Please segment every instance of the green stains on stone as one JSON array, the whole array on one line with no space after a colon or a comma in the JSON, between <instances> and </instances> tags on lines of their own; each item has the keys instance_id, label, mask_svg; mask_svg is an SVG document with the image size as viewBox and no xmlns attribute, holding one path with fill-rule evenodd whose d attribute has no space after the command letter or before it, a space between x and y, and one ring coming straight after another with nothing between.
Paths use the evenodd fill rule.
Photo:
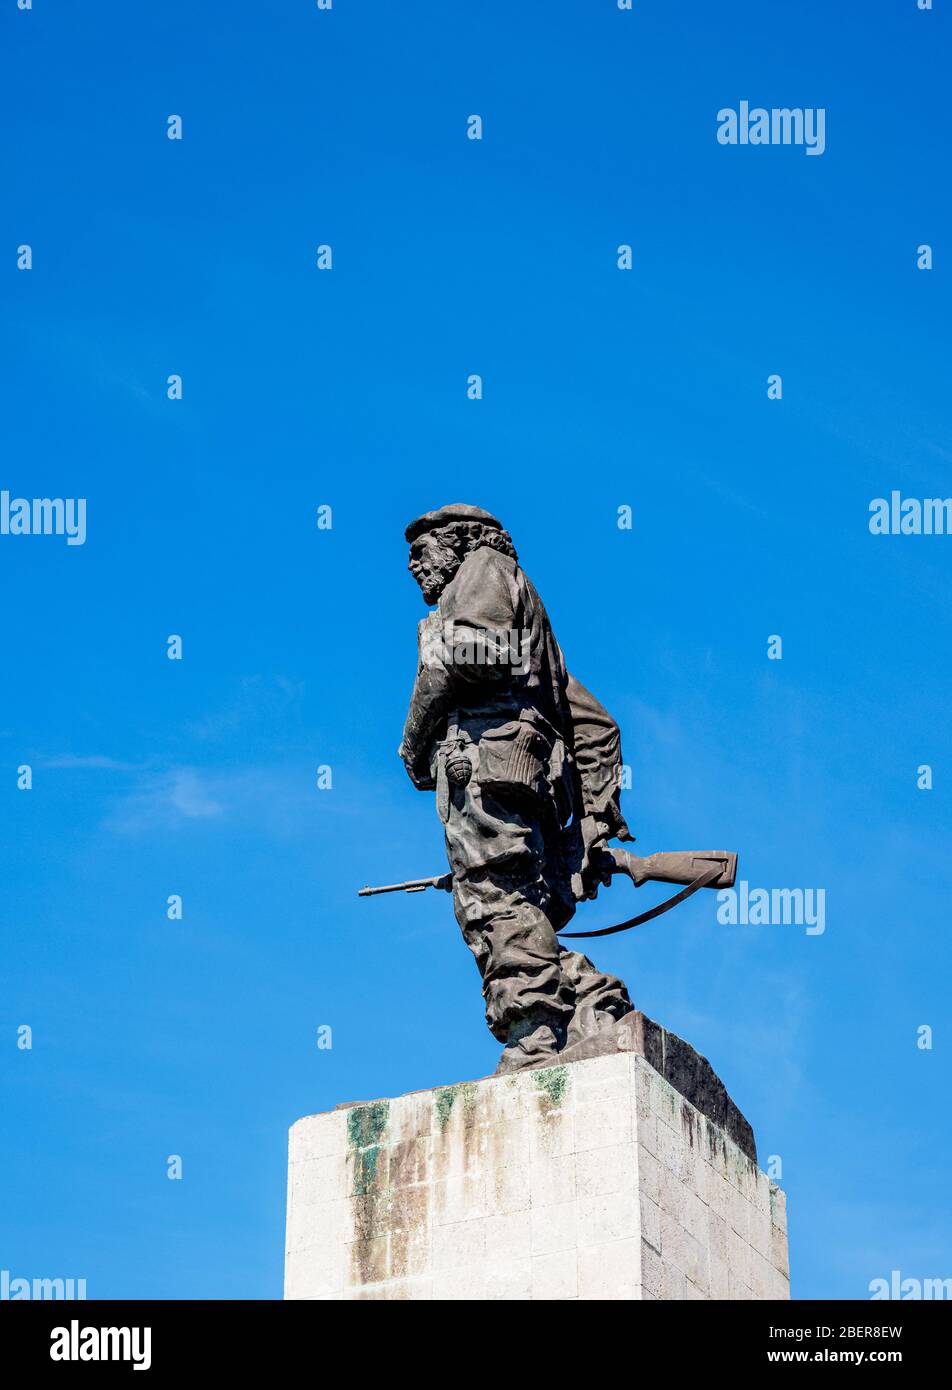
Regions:
<instances>
[{"instance_id":1,"label":"green stains on stone","mask_svg":"<svg viewBox=\"0 0 952 1390\"><path fill-rule=\"evenodd\" d=\"M352 1107L348 1114L348 1141L351 1148L362 1149L379 1143L386 1130L389 1117L389 1101L382 1100Z\"/></svg>"},{"instance_id":2,"label":"green stains on stone","mask_svg":"<svg viewBox=\"0 0 952 1390\"><path fill-rule=\"evenodd\" d=\"M352 1107L348 1113L348 1142L353 1152L353 1196L366 1196L375 1190L382 1140L387 1128L389 1117L389 1101L376 1101L368 1104Z\"/></svg>"},{"instance_id":3,"label":"green stains on stone","mask_svg":"<svg viewBox=\"0 0 952 1390\"><path fill-rule=\"evenodd\" d=\"M564 1066L537 1070L533 1073L535 1085L541 1096L543 1105L546 1110L560 1108L569 1084L568 1068Z\"/></svg>"},{"instance_id":4,"label":"green stains on stone","mask_svg":"<svg viewBox=\"0 0 952 1390\"><path fill-rule=\"evenodd\" d=\"M388 1193L386 1189L387 1153L384 1142L389 1122L389 1101L381 1100L351 1107L347 1114L348 1164L352 1175L353 1217L355 1237L351 1245L351 1272L353 1284L360 1285L378 1282L386 1277L385 1263L381 1264L380 1253L381 1243L377 1238L387 1209Z\"/></svg>"},{"instance_id":5,"label":"green stains on stone","mask_svg":"<svg viewBox=\"0 0 952 1390\"><path fill-rule=\"evenodd\" d=\"M447 1087L436 1092L435 1103L436 1114L441 1133L445 1130L450 1118L456 1097L456 1087Z\"/></svg>"},{"instance_id":6,"label":"green stains on stone","mask_svg":"<svg viewBox=\"0 0 952 1390\"><path fill-rule=\"evenodd\" d=\"M368 1196L374 1189L376 1184L380 1146L373 1146L356 1152L354 1156L354 1167L353 1196Z\"/></svg>"},{"instance_id":7,"label":"green stains on stone","mask_svg":"<svg viewBox=\"0 0 952 1390\"><path fill-rule=\"evenodd\" d=\"M442 1088L435 1093L435 1104L436 1115L441 1133L445 1130L449 1122L456 1100L461 1099L466 1110L470 1111L476 1100L477 1088L476 1083L461 1083L454 1086Z\"/></svg>"},{"instance_id":8,"label":"green stains on stone","mask_svg":"<svg viewBox=\"0 0 952 1390\"><path fill-rule=\"evenodd\" d=\"M779 1221L776 1213L780 1204L779 1199L780 1190L777 1185L771 1181L769 1191L770 1213L772 1225L780 1225L782 1221Z\"/></svg>"},{"instance_id":9,"label":"green stains on stone","mask_svg":"<svg viewBox=\"0 0 952 1390\"><path fill-rule=\"evenodd\" d=\"M750 1169L757 1167L750 1158L733 1144L730 1151L730 1167L734 1175L734 1185L743 1190L742 1184Z\"/></svg>"}]
</instances>

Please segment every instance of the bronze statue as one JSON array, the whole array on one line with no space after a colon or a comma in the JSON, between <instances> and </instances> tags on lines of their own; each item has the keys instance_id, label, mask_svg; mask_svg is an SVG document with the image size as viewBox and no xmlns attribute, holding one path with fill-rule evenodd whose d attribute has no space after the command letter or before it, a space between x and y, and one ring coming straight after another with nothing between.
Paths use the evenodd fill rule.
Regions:
<instances>
[{"instance_id":1,"label":"bronze statue","mask_svg":"<svg viewBox=\"0 0 952 1390\"><path fill-rule=\"evenodd\" d=\"M571 921L579 901L591 898L619 872L638 884L650 879L687 884L682 894L616 928L574 935L604 935L645 921L702 887L732 884L737 860L728 853L655 855L643 860L607 845L610 840L632 840L620 807L621 751L618 725L589 691L569 673L540 597L520 567L512 539L495 517L478 507L456 503L425 514L408 525L409 567L432 611L418 626L419 664L399 753L416 788L435 792L451 874L362 892L366 894L437 887L452 891L456 917L481 973L488 1026L504 1047L497 1072L517 1071L614 1047L615 1024L634 1008L622 980L599 972L586 956L563 947L557 935Z\"/></svg>"}]
</instances>

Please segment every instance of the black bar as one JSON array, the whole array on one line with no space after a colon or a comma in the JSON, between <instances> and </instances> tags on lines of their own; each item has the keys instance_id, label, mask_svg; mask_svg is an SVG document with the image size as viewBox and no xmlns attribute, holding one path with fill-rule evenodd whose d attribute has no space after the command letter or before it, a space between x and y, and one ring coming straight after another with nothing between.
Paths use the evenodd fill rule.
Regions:
<instances>
[{"instance_id":1,"label":"black bar","mask_svg":"<svg viewBox=\"0 0 952 1390\"><path fill-rule=\"evenodd\" d=\"M426 1303L415 1309L404 1303L395 1323L386 1322L396 1337L386 1344L353 1342L351 1332L376 1325L378 1314L364 1306L347 1314L334 1302L204 1301L89 1301L11 1302L0 1304L0 1342L5 1382L49 1369L65 1384L76 1372L135 1374L132 1361L54 1361L51 1357L55 1328L78 1329L67 1341L69 1349L92 1348L97 1340L81 1329L129 1328L128 1352L144 1357L143 1328L150 1329L149 1367L136 1374L171 1383L170 1376L197 1370L248 1374L298 1368L324 1380L340 1357L352 1362L352 1374L391 1380L407 1363L402 1335L418 1327L444 1346L470 1346L473 1355L492 1354L492 1347L503 1334L511 1354L517 1355L521 1337L537 1347L551 1338L570 1362L574 1342L581 1356L603 1329L615 1354L636 1368L642 1353L650 1359L653 1375L669 1372L680 1381L686 1369L732 1374L740 1367L769 1378L775 1366L844 1365L855 1371L876 1367L941 1371L948 1368L949 1303L900 1301L685 1302L563 1305L549 1315L539 1307L528 1317L524 1305L494 1304L491 1319L468 1303L442 1304L437 1323ZM130 1329L140 1329L139 1341L133 1343ZM440 1362L438 1355L431 1366L435 1378Z\"/></svg>"}]
</instances>

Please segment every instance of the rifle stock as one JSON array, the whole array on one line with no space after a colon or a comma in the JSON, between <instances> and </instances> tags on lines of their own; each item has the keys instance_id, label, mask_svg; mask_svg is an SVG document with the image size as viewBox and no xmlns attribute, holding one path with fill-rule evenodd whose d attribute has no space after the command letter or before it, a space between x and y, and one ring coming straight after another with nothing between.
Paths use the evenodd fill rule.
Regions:
<instances>
[{"instance_id":1,"label":"rifle stock","mask_svg":"<svg viewBox=\"0 0 952 1390\"><path fill-rule=\"evenodd\" d=\"M737 854L725 851L703 851L657 852L644 858L614 847L609 853L614 863L613 873L623 873L630 877L635 886L652 881L689 885L703 873L721 864L721 873L705 886L715 889L730 888L735 882Z\"/></svg>"}]
</instances>

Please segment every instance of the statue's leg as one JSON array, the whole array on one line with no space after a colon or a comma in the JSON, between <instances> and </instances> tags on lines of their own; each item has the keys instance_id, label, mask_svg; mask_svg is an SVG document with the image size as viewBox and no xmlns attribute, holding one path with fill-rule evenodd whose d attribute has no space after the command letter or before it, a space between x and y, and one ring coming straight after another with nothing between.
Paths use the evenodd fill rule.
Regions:
<instances>
[{"instance_id":1,"label":"statue's leg","mask_svg":"<svg viewBox=\"0 0 952 1390\"><path fill-rule=\"evenodd\" d=\"M562 948L561 962L563 975L571 983L576 997L575 1012L568 1031L567 1045L571 1046L591 1035L611 1028L616 1021L632 1011L633 1005L625 985L618 977L600 972L585 955Z\"/></svg>"},{"instance_id":2,"label":"statue's leg","mask_svg":"<svg viewBox=\"0 0 952 1390\"><path fill-rule=\"evenodd\" d=\"M564 1042L575 998L561 968L562 952L553 926L557 911L545 870L545 851L542 831L525 808L518 809L482 792L474 776L466 787L453 789L446 828L447 849L454 880L454 907L463 935L476 960L482 976L487 1022L495 1037L507 1045L499 1070L514 1070L553 1059Z\"/></svg>"}]
</instances>

